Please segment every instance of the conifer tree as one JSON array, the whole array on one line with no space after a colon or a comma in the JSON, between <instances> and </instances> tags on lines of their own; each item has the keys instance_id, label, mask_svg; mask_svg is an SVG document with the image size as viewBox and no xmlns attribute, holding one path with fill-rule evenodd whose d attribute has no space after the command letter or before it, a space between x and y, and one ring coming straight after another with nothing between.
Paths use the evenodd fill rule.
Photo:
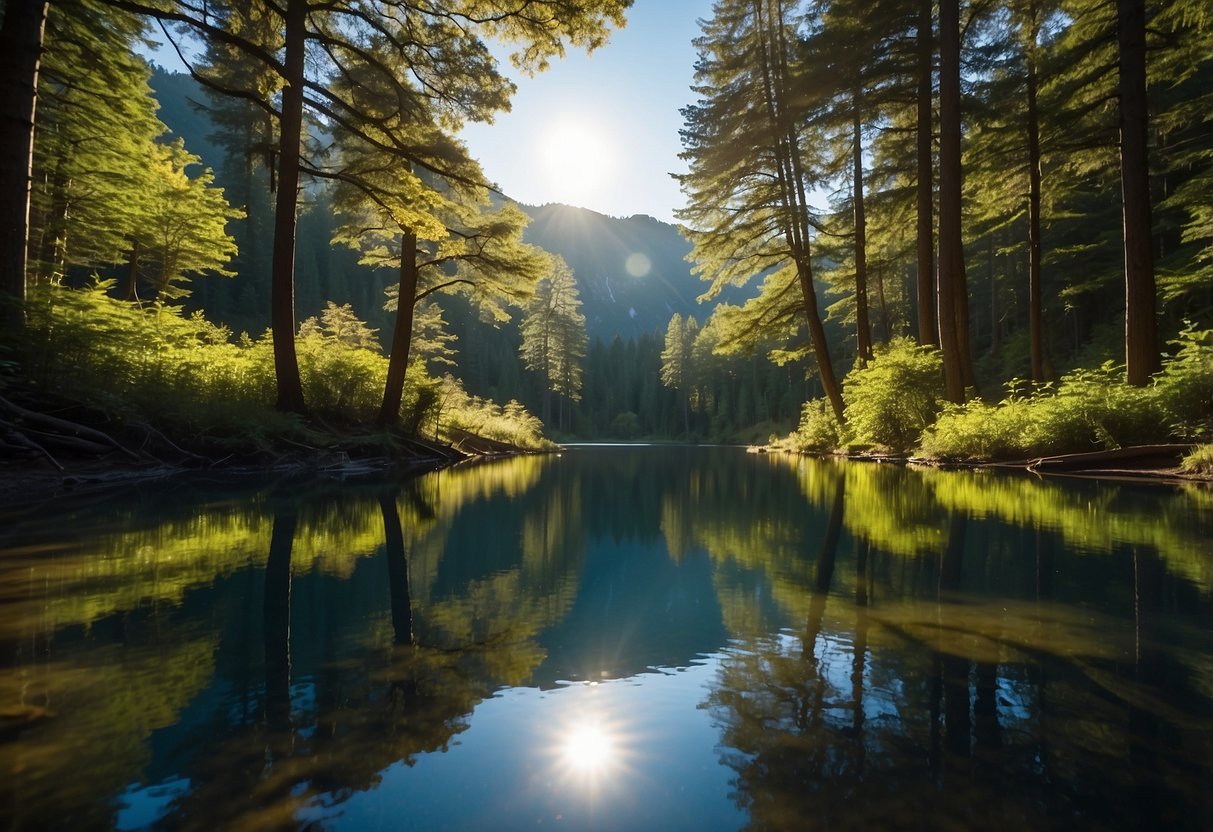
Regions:
<instances>
[{"instance_id":1,"label":"conifer tree","mask_svg":"<svg viewBox=\"0 0 1213 832\"><path fill-rule=\"evenodd\" d=\"M157 103L148 84L150 69L132 50L142 37L143 26L134 16L83 0L54 5L48 16L45 57L39 85L41 104L34 160L37 182L31 205L31 274L40 279L64 276L71 267L99 268L126 263L130 298L137 296L136 285L143 274L162 298L180 297L185 291L180 284L188 274L232 274L225 269L236 248L225 227L236 215L196 156L188 152L181 141L164 142L165 125L156 118Z\"/></svg>"},{"instance_id":2,"label":"conifer tree","mask_svg":"<svg viewBox=\"0 0 1213 832\"><path fill-rule=\"evenodd\" d=\"M1149 122L1146 91L1146 12L1144 0L1117 0L1121 185L1122 195L1126 300L1125 349L1127 381L1132 385L1144 386L1161 365L1155 322L1156 295L1152 243L1151 203L1147 149Z\"/></svg>"},{"instance_id":3,"label":"conifer tree","mask_svg":"<svg viewBox=\"0 0 1213 832\"><path fill-rule=\"evenodd\" d=\"M939 23L940 63L940 168L938 310L940 345L943 356L947 396L953 402L964 402L967 389L975 384L969 341L968 293L963 242L961 142L962 138L960 78L961 74L960 0L941 0Z\"/></svg>"},{"instance_id":4,"label":"conifer tree","mask_svg":"<svg viewBox=\"0 0 1213 832\"><path fill-rule=\"evenodd\" d=\"M543 422L552 423L552 392L566 401L578 401L581 397L582 368L586 357L586 318L581 313L581 300L572 271L562 258L553 257L548 277L541 279L535 289L535 295L525 307L522 322L522 346L518 349L526 369L536 371L543 380Z\"/></svg>"},{"instance_id":5,"label":"conifer tree","mask_svg":"<svg viewBox=\"0 0 1213 832\"><path fill-rule=\"evenodd\" d=\"M587 346L584 315L580 311L581 303L573 273L562 259L553 257L549 276L539 281L532 298L526 305L520 328L522 339L520 353L525 367L540 374L543 384L543 422L550 425L551 415L551 393L557 393L565 402L579 401Z\"/></svg>"},{"instance_id":6,"label":"conifer tree","mask_svg":"<svg viewBox=\"0 0 1213 832\"><path fill-rule=\"evenodd\" d=\"M841 391L831 360L814 284L812 240L818 224L806 199L821 162L807 157L817 139L805 139L804 103L791 93L791 45L798 38L783 0L720 0L695 45L699 51L694 90L702 99L684 110L683 146L690 172L679 178L690 204L679 213L692 243L698 272L712 283L711 295L729 284L742 284L765 271L775 271L780 278L763 282L786 300L790 285L798 289L801 320L807 327L822 386L839 421L844 419Z\"/></svg>"},{"instance_id":7,"label":"conifer tree","mask_svg":"<svg viewBox=\"0 0 1213 832\"><path fill-rule=\"evenodd\" d=\"M661 381L666 387L676 390L681 394L684 429L686 435L690 436L689 411L689 404L696 375L693 366L693 349L699 329L698 321L691 315L684 317L676 313L671 319L666 330L663 349L661 353Z\"/></svg>"}]
</instances>

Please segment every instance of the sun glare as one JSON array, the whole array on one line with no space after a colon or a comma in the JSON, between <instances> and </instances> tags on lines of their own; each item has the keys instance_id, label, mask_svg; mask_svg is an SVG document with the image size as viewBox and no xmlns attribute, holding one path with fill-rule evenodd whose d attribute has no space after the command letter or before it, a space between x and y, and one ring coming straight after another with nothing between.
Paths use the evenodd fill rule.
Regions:
<instances>
[{"instance_id":1,"label":"sun glare","mask_svg":"<svg viewBox=\"0 0 1213 832\"><path fill-rule=\"evenodd\" d=\"M650 273L652 266L651 259L645 254L641 252L633 252L626 258L625 265L626 271L633 277L645 277Z\"/></svg>"},{"instance_id":2,"label":"sun glare","mask_svg":"<svg viewBox=\"0 0 1213 832\"><path fill-rule=\"evenodd\" d=\"M584 773L600 772L611 765L614 755L614 743L606 730L599 724L590 723L577 726L572 729L565 741L563 752L564 759L571 768Z\"/></svg>"},{"instance_id":3,"label":"sun glare","mask_svg":"<svg viewBox=\"0 0 1213 832\"><path fill-rule=\"evenodd\" d=\"M598 201L613 166L609 145L591 122L569 119L551 127L541 145L539 162L548 180L549 187L557 194L560 201L584 207L594 207L587 204Z\"/></svg>"}]
</instances>

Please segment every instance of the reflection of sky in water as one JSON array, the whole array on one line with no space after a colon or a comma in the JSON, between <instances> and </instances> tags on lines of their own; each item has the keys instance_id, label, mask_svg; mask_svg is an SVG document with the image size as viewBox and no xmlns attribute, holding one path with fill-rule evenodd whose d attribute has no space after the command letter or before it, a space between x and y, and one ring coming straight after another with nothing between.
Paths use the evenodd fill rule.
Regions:
<instances>
[{"instance_id":1,"label":"reflection of sky in water","mask_svg":"<svg viewBox=\"0 0 1213 832\"><path fill-rule=\"evenodd\" d=\"M174 800L187 793L191 785L189 779L174 778L152 785L132 784L117 797L118 810L115 828L121 832L145 828L159 821L164 815Z\"/></svg>"},{"instance_id":2,"label":"reflection of sky in water","mask_svg":"<svg viewBox=\"0 0 1213 832\"><path fill-rule=\"evenodd\" d=\"M506 690L477 706L469 727L444 754L422 756L412 768L398 763L382 772L382 786L373 793L356 795L340 807L340 817L326 819L326 826L343 829L415 828L420 829L518 829L556 824L578 829L736 829L746 821L729 797L732 770L720 763L716 749L720 737L707 710L687 707L688 701L702 701L719 665L713 660L681 670L642 674L626 680L569 686L546 691L529 688ZM569 760L569 739L588 725L597 725L609 750L597 762Z\"/></svg>"}]
</instances>

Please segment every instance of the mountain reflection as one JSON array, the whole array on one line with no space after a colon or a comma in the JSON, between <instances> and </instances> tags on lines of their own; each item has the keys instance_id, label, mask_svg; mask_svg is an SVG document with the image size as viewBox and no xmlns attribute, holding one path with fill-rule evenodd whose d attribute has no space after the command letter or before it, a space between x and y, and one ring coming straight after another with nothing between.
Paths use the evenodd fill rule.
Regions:
<instances>
[{"instance_id":1,"label":"mountain reflection","mask_svg":"<svg viewBox=\"0 0 1213 832\"><path fill-rule=\"evenodd\" d=\"M588 449L459 467L400 483L275 486L216 496L201 487L162 489L72 507L70 528L53 515L17 517L0 538L0 809L12 829L71 827L270 829L388 823L394 790L431 781L430 764L468 747L490 747L494 782L406 791L416 811L458 813L482 793L499 795L478 811L504 825L558 817L592 828L626 828L661 818L676 825L701 807L708 827L800 828L808 816L829 827L1202 827L1213 818L1207 794L1213 753L1213 638L1207 627L1213 581L1213 504L1200 492L747 455L730 448ZM518 740L493 746L506 730L500 711L517 724ZM725 797L739 814L720 813Z\"/></svg>"}]
</instances>

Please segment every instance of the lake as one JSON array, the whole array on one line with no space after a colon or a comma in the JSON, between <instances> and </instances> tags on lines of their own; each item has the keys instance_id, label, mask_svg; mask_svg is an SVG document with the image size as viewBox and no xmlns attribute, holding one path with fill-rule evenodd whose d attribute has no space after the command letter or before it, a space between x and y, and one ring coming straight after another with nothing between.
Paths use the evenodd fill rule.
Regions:
<instances>
[{"instance_id":1,"label":"lake","mask_svg":"<svg viewBox=\"0 0 1213 832\"><path fill-rule=\"evenodd\" d=\"M6 509L0 540L0 827L7 829L765 829L1213 829L1213 490L752 455L735 448L571 447L561 454L459 466L401 482L223 485L178 481Z\"/></svg>"}]
</instances>

